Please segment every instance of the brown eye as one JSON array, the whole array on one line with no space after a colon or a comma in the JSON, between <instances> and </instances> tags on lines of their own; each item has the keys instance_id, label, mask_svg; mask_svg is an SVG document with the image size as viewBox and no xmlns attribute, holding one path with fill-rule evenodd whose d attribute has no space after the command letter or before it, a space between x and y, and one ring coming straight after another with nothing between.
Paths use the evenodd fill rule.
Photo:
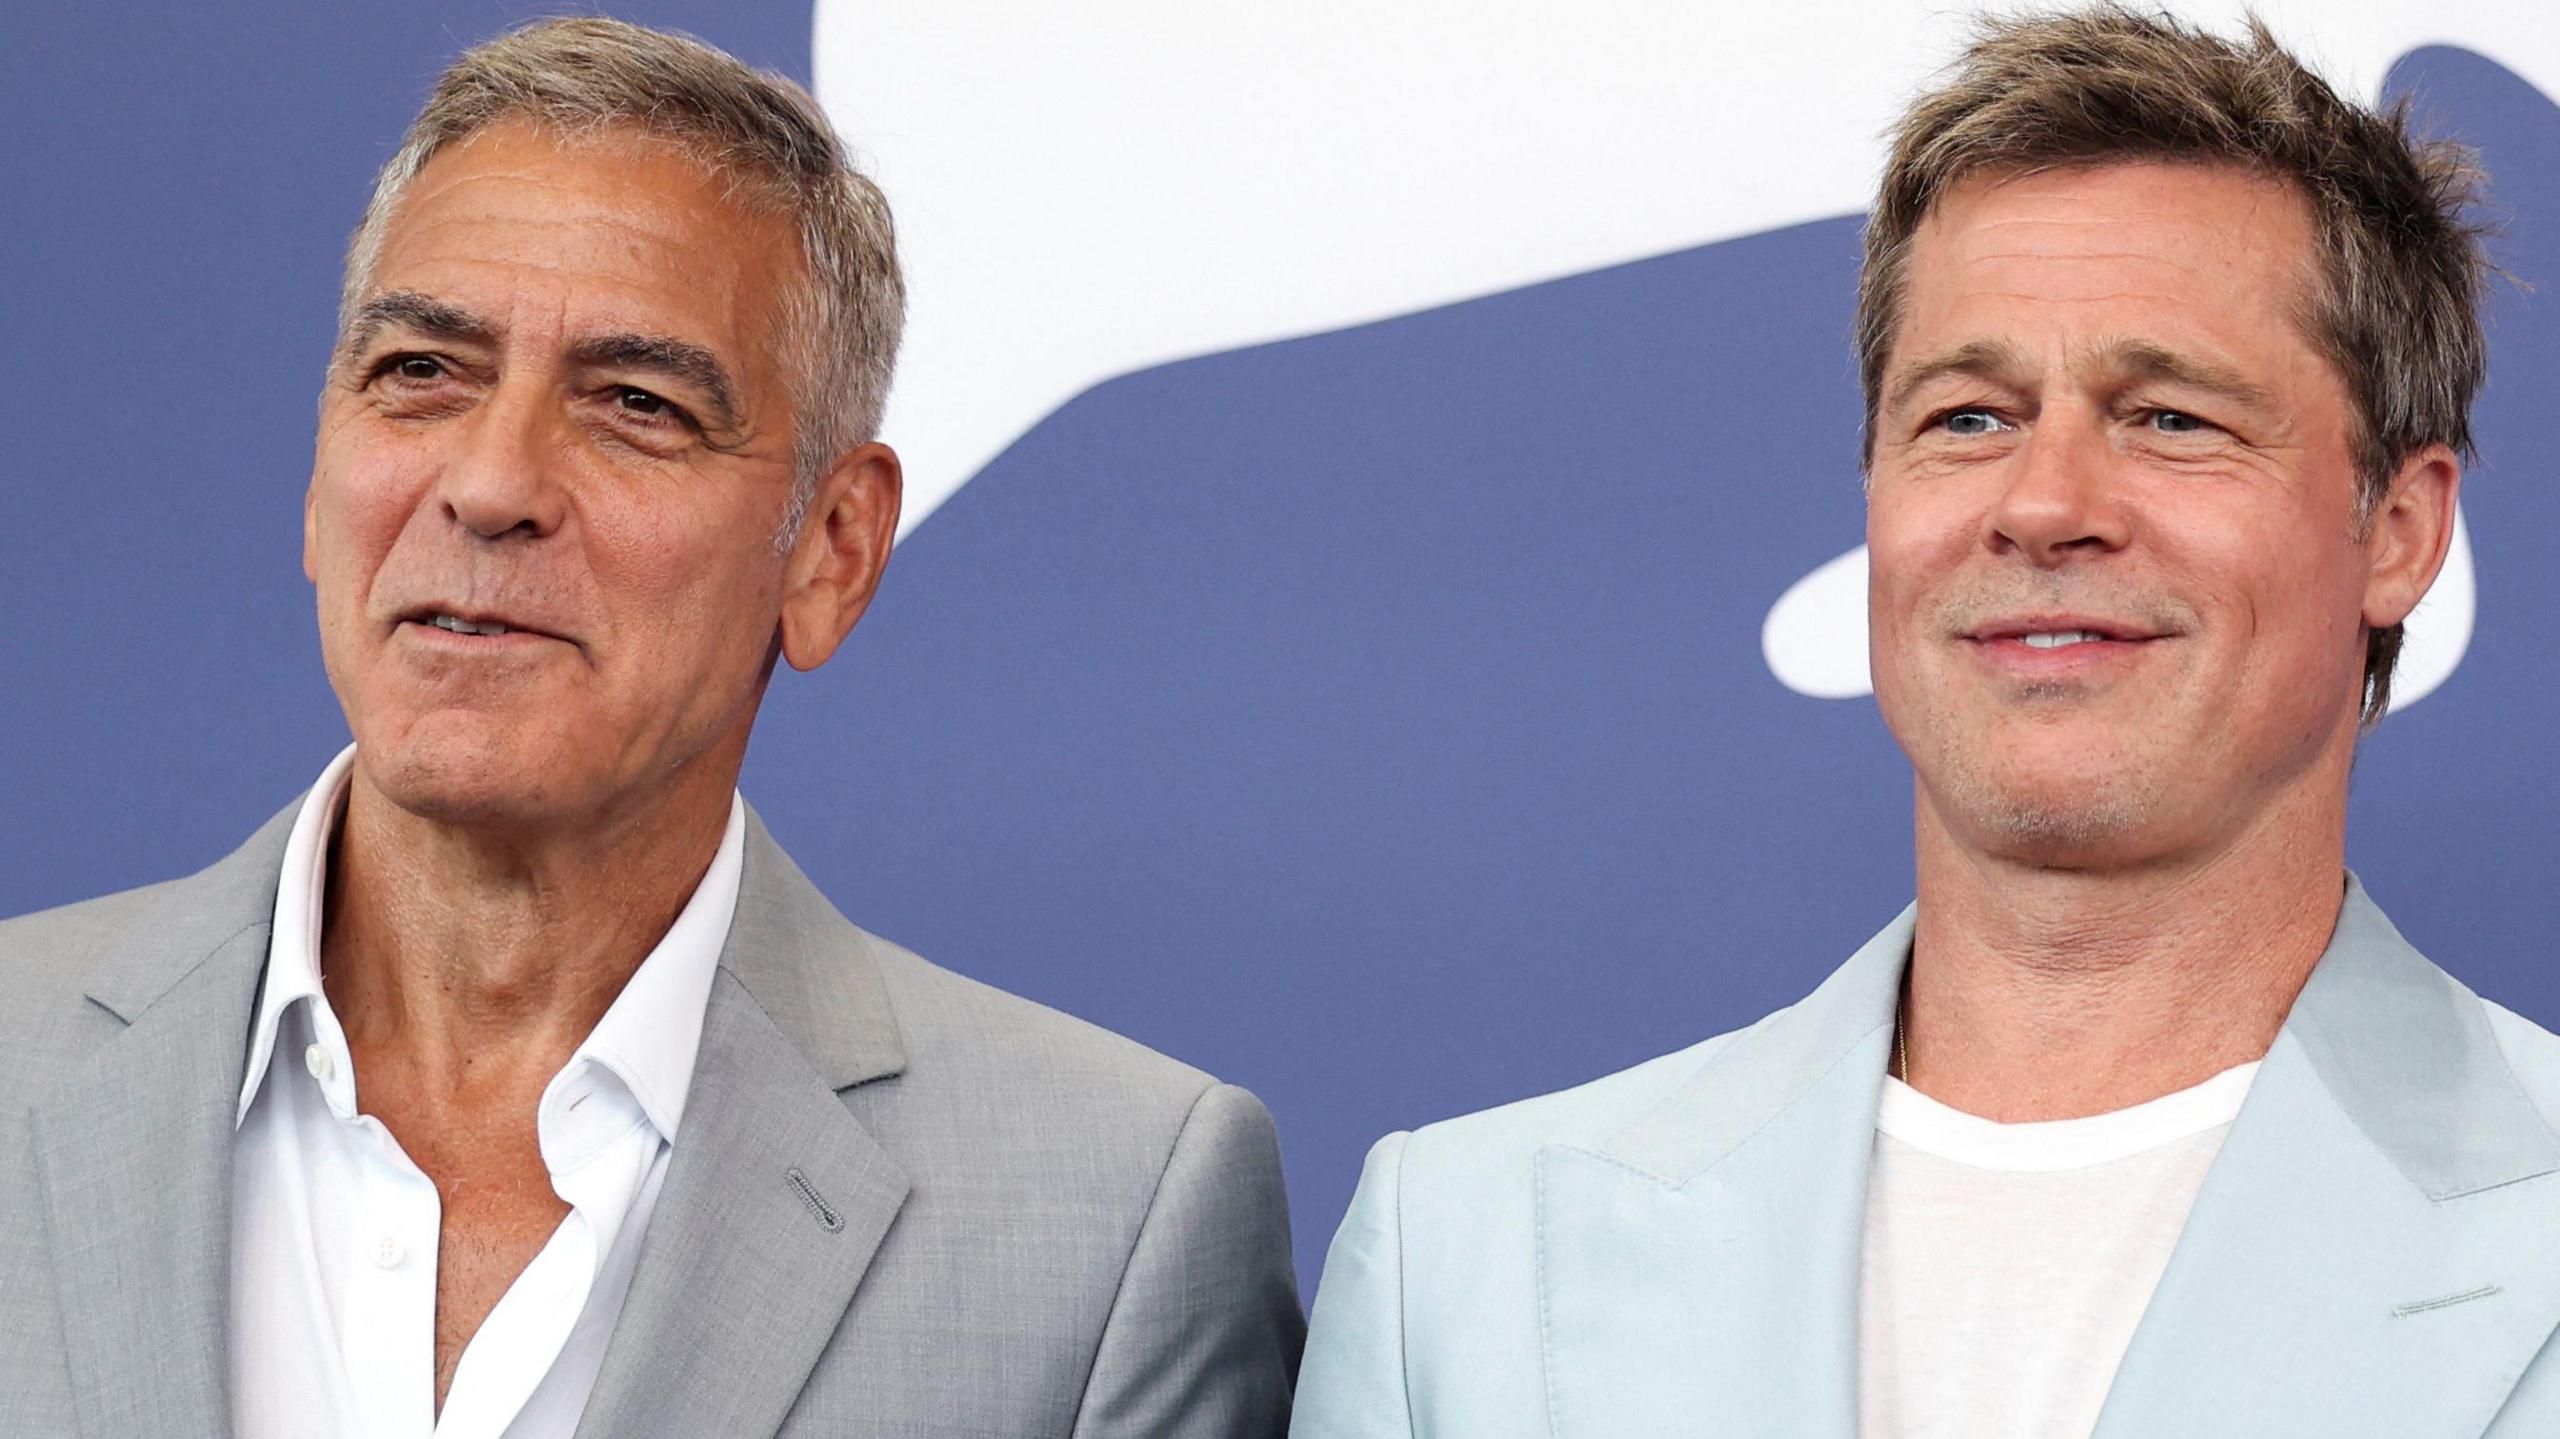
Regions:
<instances>
[{"instance_id":1,"label":"brown eye","mask_svg":"<svg viewBox=\"0 0 2560 1439\"><path fill-rule=\"evenodd\" d=\"M653 392L633 386L616 386L611 390L612 402L619 412L648 426L655 427L672 424L694 429L695 422L691 414L678 404Z\"/></svg>"},{"instance_id":2,"label":"brown eye","mask_svg":"<svg viewBox=\"0 0 2560 1439\"><path fill-rule=\"evenodd\" d=\"M426 356L411 355L398 358L393 364L392 369L400 378L413 381L430 381L443 377L443 367L438 361Z\"/></svg>"}]
</instances>

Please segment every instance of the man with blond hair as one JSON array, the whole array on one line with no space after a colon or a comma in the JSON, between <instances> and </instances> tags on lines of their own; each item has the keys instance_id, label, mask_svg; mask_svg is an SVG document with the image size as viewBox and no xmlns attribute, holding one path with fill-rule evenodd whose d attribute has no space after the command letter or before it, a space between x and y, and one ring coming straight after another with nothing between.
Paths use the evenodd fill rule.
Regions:
<instances>
[{"instance_id":1,"label":"man with blond hair","mask_svg":"<svg viewBox=\"0 0 2560 1439\"><path fill-rule=\"evenodd\" d=\"M2560 1432L2560 1041L2452 980L2401 937L2344 864L2349 775L2361 733L2384 713L2401 629L2446 555L2482 361L2483 253L2465 214L2477 180L2464 153L2338 97L2256 26L2235 42L2153 16L2106 8L1988 23L1949 79L1903 117L1867 233L1858 340L1866 403L1872 671L1880 709L1915 771L1917 902L1801 1002L1748 1028L1571 1091L1389 1137L1376 1146L1324 1272L1293 1432L1308 1439L1684 1436L2539 1436Z\"/></svg>"},{"instance_id":2,"label":"man with blond hair","mask_svg":"<svg viewBox=\"0 0 2560 1439\"><path fill-rule=\"evenodd\" d=\"M809 670L836 652L879 582L900 506L899 461L877 438L903 302L887 208L804 92L696 42L597 18L535 23L467 53L446 72L383 175L352 243L303 524L324 660L356 742L238 852L194 877L0 924L0 1433L32 1436L1115 1435L1268 1436L1281 1431L1300 1332L1271 1123L1252 1096L1109 1034L945 972L848 924L782 851L735 790L751 728L777 660Z\"/></svg>"}]
</instances>

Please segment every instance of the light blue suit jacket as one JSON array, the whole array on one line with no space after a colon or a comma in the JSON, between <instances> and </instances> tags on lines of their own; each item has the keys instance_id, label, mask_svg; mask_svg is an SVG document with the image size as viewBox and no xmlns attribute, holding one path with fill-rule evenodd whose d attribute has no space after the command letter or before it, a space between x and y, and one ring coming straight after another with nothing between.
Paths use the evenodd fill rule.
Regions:
<instances>
[{"instance_id":1,"label":"light blue suit jacket","mask_svg":"<svg viewBox=\"0 0 2560 1439\"><path fill-rule=\"evenodd\" d=\"M1860 1249L1873 1127L1913 917L1907 911L1809 997L1753 1026L1582 1087L1386 1138L1376 1147L1331 1252L1316 1304L1292 1433L1302 1439L1855 1435ZM2351 878L2332 939L2261 1068L2121 1365L2097 1430L2100 1439L2309 1436L2463 1439L2560 1436L2560 1136L2560 1039L2466 990L2413 950Z\"/></svg>"}]
</instances>

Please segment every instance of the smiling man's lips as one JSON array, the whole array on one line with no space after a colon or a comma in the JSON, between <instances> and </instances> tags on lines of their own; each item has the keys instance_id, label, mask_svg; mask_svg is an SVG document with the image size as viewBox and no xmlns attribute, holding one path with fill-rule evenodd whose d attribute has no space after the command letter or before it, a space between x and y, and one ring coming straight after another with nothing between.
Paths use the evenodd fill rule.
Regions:
<instances>
[{"instance_id":1,"label":"smiling man's lips","mask_svg":"<svg viewBox=\"0 0 2560 1439\"><path fill-rule=\"evenodd\" d=\"M1979 644L2019 644L2038 649L2064 648L2087 643L2133 644L2168 637L2167 632L2145 623L2067 613L1998 619L1961 630L1956 637Z\"/></svg>"},{"instance_id":2,"label":"smiling man's lips","mask_svg":"<svg viewBox=\"0 0 2560 1439\"><path fill-rule=\"evenodd\" d=\"M2153 642L2171 637L2173 632L2151 623L2073 612L2051 612L2006 616L1963 627L1952 634L1993 671L2020 680L2054 681L2082 675L2093 676L2148 650Z\"/></svg>"},{"instance_id":3,"label":"smiling man's lips","mask_svg":"<svg viewBox=\"0 0 2560 1439\"><path fill-rule=\"evenodd\" d=\"M457 607L452 608L420 607L400 613L394 627L411 626L461 638L494 640L518 637L529 639L553 639L575 644L566 636L508 613Z\"/></svg>"},{"instance_id":4,"label":"smiling man's lips","mask_svg":"<svg viewBox=\"0 0 2560 1439\"><path fill-rule=\"evenodd\" d=\"M470 635L499 635L519 631L522 627L508 625L495 621L473 622L460 619L449 615L439 614L431 617L428 622L437 628L454 633Z\"/></svg>"},{"instance_id":5,"label":"smiling man's lips","mask_svg":"<svg viewBox=\"0 0 2560 1439\"><path fill-rule=\"evenodd\" d=\"M2119 622L2072 616L1991 623L1955 636L1987 673L2008 682L2045 684L2081 679L2097 679L2151 651L2154 642L2170 637L2165 633Z\"/></svg>"}]
</instances>

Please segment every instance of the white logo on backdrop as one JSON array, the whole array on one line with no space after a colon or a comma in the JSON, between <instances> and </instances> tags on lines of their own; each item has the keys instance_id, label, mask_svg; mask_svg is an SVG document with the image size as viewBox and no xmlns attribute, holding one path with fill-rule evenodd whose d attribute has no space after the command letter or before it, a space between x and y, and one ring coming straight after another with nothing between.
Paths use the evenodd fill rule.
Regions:
<instances>
[{"instance_id":1,"label":"white logo on backdrop","mask_svg":"<svg viewBox=\"0 0 2560 1439\"><path fill-rule=\"evenodd\" d=\"M998 5L955 0L817 0L813 54L817 93L896 205L912 291L911 323L889 422L908 467L908 531L1036 422L1094 383L1164 362L1338 328L1864 207L1880 157L1877 137L1905 96L1960 44L1963 14L1941 3L1811 0L1780 6L1437 0L1388 5L1329 0L1247 7L1098 0L1071 6ZM2543 0L2267 0L2256 9L2341 84L2370 96L2397 57L2427 43L2463 44L2560 96L2560 35ZM1821 565L1774 603L1763 634L1773 674L1811 696L1866 693L1862 549ZM2444 578L2413 619L2398 704L2421 698L2456 667L2472 626L2474 588L2467 542L2459 536ZM2238 4L2177 5L2216 27L2235 24Z\"/></svg>"}]
</instances>

